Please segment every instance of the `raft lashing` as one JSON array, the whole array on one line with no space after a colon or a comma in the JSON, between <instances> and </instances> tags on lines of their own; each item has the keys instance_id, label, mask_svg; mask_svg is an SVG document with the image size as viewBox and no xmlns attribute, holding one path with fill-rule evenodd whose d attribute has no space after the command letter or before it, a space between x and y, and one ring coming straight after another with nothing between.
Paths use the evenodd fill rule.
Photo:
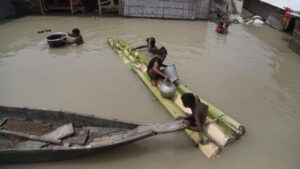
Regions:
<instances>
[{"instance_id":1,"label":"raft lashing","mask_svg":"<svg viewBox=\"0 0 300 169\"><path fill-rule=\"evenodd\" d=\"M223 147L228 145L243 136L245 132L244 126L239 123L200 97L199 97L203 103L209 106L206 122L204 126L203 131L199 132L195 132L187 129L184 130L188 136L195 144L205 155L208 159L214 159L218 157ZM136 51L131 51L131 46L127 43L121 40L114 41L112 38L108 38L107 41L112 48L119 56L129 68L133 70L144 83L153 94L166 109L174 118L181 116L185 116L184 112L191 113L190 109L184 107L181 100L181 95L185 93L194 93L183 85L179 83L176 83L176 92L175 96L170 99L166 99L162 97L159 90L159 85L163 82L162 78L157 81L158 87L152 86L150 78L146 72L149 59L143 55Z\"/></svg>"}]
</instances>

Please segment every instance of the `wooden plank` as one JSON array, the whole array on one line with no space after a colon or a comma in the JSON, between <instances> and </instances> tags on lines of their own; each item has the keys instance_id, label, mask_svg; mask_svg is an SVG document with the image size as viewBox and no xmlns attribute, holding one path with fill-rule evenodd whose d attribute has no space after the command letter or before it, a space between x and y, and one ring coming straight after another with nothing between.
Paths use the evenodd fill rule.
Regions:
<instances>
[{"instance_id":1,"label":"wooden plank","mask_svg":"<svg viewBox=\"0 0 300 169\"><path fill-rule=\"evenodd\" d=\"M183 130L187 127L186 126L183 121L184 120L175 120L177 121L172 121L164 123L154 124L156 125L151 125L151 130L157 134L162 134L169 133L177 131Z\"/></svg>"},{"instance_id":2,"label":"wooden plank","mask_svg":"<svg viewBox=\"0 0 300 169\"><path fill-rule=\"evenodd\" d=\"M71 15L75 14L74 13L73 1L71 0L70 1L70 5L71 11Z\"/></svg>"},{"instance_id":3,"label":"wooden plank","mask_svg":"<svg viewBox=\"0 0 300 169\"><path fill-rule=\"evenodd\" d=\"M1 127L6 123L8 119L7 118L3 118L1 119L0 120L0 127Z\"/></svg>"},{"instance_id":4,"label":"wooden plank","mask_svg":"<svg viewBox=\"0 0 300 169\"><path fill-rule=\"evenodd\" d=\"M62 143L61 140L57 140L48 138L40 137L41 136L32 135L24 133L18 132L2 129L0 129L0 134L3 135L10 135L18 137L25 138L31 140L39 141L42 142L56 144L60 144Z\"/></svg>"},{"instance_id":5,"label":"wooden plank","mask_svg":"<svg viewBox=\"0 0 300 169\"><path fill-rule=\"evenodd\" d=\"M98 0L98 7L100 17L102 14L101 8L101 4L100 0Z\"/></svg>"},{"instance_id":6,"label":"wooden plank","mask_svg":"<svg viewBox=\"0 0 300 169\"><path fill-rule=\"evenodd\" d=\"M57 140L63 138L64 138L73 134L74 134L74 131L72 123L71 123L61 126L55 130L49 133L42 136L44 138ZM26 142L22 142L16 146L16 149L24 149L35 148L39 148L46 145L46 143L35 141L24 141Z\"/></svg>"},{"instance_id":7,"label":"wooden plank","mask_svg":"<svg viewBox=\"0 0 300 169\"><path fill-rule=\"evenodd\" d=\"M123 0L119 0L119 4L118 13L120 16L123 15Z\"/></svg>"},{"instance_id":8,"label":"wooden plank","mask_svg":"<svg viewBox=\"0 0 300 169\"><path fill-rule=\"evenodd\" d=\"M44 11L42 3L42 0L39 0L40 10L41 8L41 12L44 16Z\"/></svg>"},{"instance_id":9,"label":"wooden plank","mask_svg":"<svg viewBox=\"0 0 300 169\"><path fill-rule=\"evenodd\" d=\"M84 145L85 144L87 140L89 135L89 131L87 130L86 130L79 128L80 129L75 129L75 135L64 140L64 142L72 144Z\"/></svg>"}]
</instances>

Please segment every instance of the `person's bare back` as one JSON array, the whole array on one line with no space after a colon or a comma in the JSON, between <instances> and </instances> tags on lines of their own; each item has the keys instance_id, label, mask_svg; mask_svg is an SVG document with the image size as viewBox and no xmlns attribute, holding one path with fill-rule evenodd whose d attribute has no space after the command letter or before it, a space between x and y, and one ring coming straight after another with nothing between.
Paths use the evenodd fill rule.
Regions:
<instances>
[{"instance_id":1,"label":"person's bare back","mask_svg":"<svg viewBox=\"0 0 300 169\"><path fill-rule=\"evenodd\" d=\"M182 119L187 126L187 129L189 129L193 131L199 132L201 131L206 119L207 114L208 106L202 103L198 97L191 93L186 93L181 96L181 97L184 107L189 108L191 109L192 113L192 115L186 113L187 117L179 117L176 119Z\"/></svg>"}]
</instances>

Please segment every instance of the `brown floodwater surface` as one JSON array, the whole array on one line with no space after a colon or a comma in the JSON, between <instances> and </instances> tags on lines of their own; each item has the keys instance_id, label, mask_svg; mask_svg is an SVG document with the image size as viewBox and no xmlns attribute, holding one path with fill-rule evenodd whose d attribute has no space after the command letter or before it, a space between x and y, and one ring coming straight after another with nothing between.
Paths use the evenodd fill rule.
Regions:
<instances>
[{"instance_id":1,"label":"brown floodwater surface","mask_svg":"<svg viewBox=\"0 0 300 169\"><path fill-rule=\"evenodd\" d=\"M142 82L122 61L106 43L106 38L122 39L134 46L145 44L145 39L150 36L156 37L157 46L166 46L168 53L165 64L176 64L178 74L181 82L201 97L207 100L239 122L245 125L247 131L245 136L233 144L225 147L217 160L208 160L193 144L184 133L180 132L157 136L95 154L87 157L63 161L28 164L0 165L0 168L23 169L78 169L87 168L92 169L101 168L146 169L161 168L165 169L198 168L221 169L300 169L299 157L300 127L300 56L288 48L289 35L265 26L260 27L240 25L232 25L227 36L215 33L215 23L203 21L190 21L143 19L79 17L52 16L27 16L0 24L0 105L74 111L75 112L98 115L102 117L147 123L154 123L172 120L172 118L148 90ZM49 33L58 32L70 32L75 26L81 30L85 43L79 46L67 46L60 48L50 48L44 39ZM52 32L38 34L37 30L52 29ZM145 48L140 51L150 57Z\"/></svg>"}]
</instances>

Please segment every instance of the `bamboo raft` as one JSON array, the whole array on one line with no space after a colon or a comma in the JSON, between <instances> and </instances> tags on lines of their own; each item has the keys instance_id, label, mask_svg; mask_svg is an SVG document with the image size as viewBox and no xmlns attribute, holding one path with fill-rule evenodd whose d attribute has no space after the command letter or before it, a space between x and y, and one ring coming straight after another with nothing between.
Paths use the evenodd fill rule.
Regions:
<instances>
[{"instance_id":1,"label":"bamboo raft","mask_svg":"<svg viewBox=\"0 0 300 169\"><path fill-rule=\"evenodd\" d=\"M196 132L186 129L185 130L186 133L199 149L204 153L207 158L212 159L216 158L220 153L223 147L228 145L243 136L245 132L245 127L218 109L214 106L203 99L204 98L199 97L203 103L209 106L206 122L204 126L204 130L200 132ZM163 81L162 79L158 79L157 83L157 87L151 85L151 81L147 73L147 66L149 62L148 58L136 51L131 51L131 46L127 43L121 40L114 41L112 38L108 38L107 42L129 68L133 70L144 83L153 94L166 109L174 118L181 116L185 116L183 112L191 113L191 110L184 107L180 98L182 94L187 93L194 93L183 85L179 83L176 83L176 92L175 96L170 99L166 99L162 97L159 90L159 86Z\"/></svg>"}]
</instances>

